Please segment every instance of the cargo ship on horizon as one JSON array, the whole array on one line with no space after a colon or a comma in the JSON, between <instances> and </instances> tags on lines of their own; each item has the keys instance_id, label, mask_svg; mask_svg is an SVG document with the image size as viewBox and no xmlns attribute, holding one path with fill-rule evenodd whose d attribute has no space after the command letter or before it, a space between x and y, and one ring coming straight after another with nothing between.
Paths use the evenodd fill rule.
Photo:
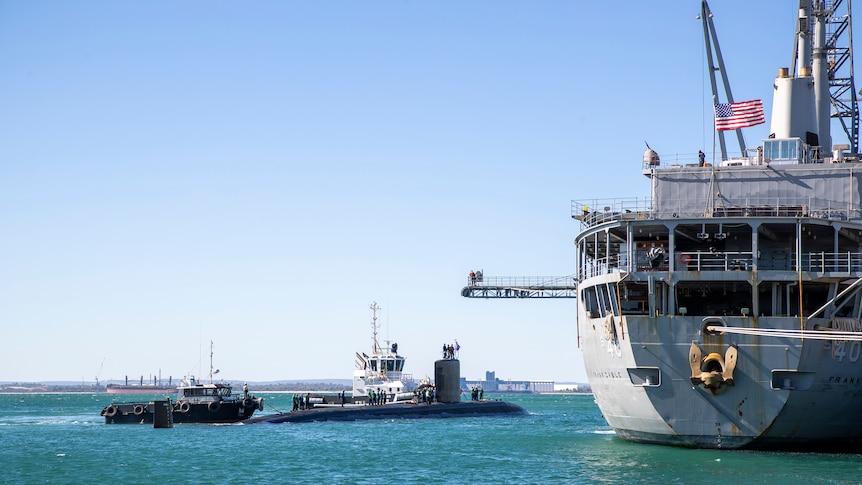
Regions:
<instances>
[{"instance_id":1,"label":"cargo ship on horizon","mask_svg":"<svg viewBox=\"0 0 862 485\"><path fill-rule=\"evenodd\" d=\"M129 380L127 376L124 384L116 384L110 383L106 385L106 392L109 394L150 394L173 393L177 393L177 385L172 383L172 377L169 377L166 384L159 378L153 378L152 382L144 382L143 376L141 376L139 383L135 383L129 384Z\"/></svg>"}]
</instances>

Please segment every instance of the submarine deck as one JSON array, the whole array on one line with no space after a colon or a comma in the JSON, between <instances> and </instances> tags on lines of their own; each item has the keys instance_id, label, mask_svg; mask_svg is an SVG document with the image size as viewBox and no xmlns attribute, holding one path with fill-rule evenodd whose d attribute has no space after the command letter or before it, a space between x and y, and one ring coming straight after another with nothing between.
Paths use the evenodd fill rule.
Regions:
<instances>
[{"instance_id":1,"label":"submarine deck","mask_svg":"<svg viewBox=\"0 0 862 485\"><path fill-rule=\"evenodd\" d=\"M339 421L347 421L396 418L407 419L513 415L527 415L527 411L518 405L502 401L489 400L452 403L408 404L390 404L379 406L354 405L317 407L311 409L254 417L242 421L243 424L252 424L267 423L272 424L302 422Z\"/></svg>"}]
</instances>

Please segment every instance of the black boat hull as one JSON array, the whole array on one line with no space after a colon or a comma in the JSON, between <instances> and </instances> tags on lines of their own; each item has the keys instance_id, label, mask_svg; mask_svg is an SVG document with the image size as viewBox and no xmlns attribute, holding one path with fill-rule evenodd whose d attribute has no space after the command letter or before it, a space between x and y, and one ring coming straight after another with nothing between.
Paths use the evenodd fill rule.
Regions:
<instances>
[{"instance_id":1,"label":"black boat hull","mask_svg":"<svg viewBox=\"0 0 862 485\"><path fill-rule=\"evenodd\" d=\"M255 399L245 405L243 400L203 403L194 403L182 402L174 403L172 415L174 423L205 423L218 424L233 423L250 418L259 409L263 407L263 401ZM153 424L154 402L129 403L113 403L102 410L101 415L105 417L105 424Z\"/></svg>"}]
</instances>

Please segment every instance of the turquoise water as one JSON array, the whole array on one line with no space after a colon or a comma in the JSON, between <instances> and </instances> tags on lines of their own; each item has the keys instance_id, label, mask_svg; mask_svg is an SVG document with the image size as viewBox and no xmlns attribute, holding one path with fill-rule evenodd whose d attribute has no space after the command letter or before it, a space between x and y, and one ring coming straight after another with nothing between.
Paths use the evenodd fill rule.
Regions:
<instances>
[{"instance_id":1,"label":"turquoise water","mask_svg":"<svg viewBox=\"0 0 862 485\"><path fill-rule=\"evenodd\" d=\"M532 414L525 417L501 417L399 420L266 425L178 425L168 430L139 425L105 425L98 412L116 396L101 394L0 395L0 483L30 484L119 483L224 483L241 479L259 483L379 484L384 483L572 483L705 483L862 483L862 454L779 453L695 450L627 443L616 438L603 420L590 395L503 395L504 400L519 404ZM267 413L290 408L291 394L255 393L266 397Z\"/></svg>"}]
</instances>

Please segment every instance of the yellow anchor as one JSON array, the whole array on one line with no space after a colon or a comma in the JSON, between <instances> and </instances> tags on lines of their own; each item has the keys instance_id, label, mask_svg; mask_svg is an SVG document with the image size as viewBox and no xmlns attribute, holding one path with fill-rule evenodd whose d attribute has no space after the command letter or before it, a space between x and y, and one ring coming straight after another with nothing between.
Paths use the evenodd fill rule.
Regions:
<instances>
[{"instance_id":1,"label":"yellow anchor","mask_svg":"<svg viewBox=\"0 0 862 485\"><path fill-rule=\"evenodd\" d=\"M729 346L724 357L717 353L711 353L702 359L702 351L695 342L692 342L689 354L690 362L690 366L692 371L691 380L692 384L697 385L703 384L704 388L708 389L713 395L718 395L727 388L725 387L734 385L733 378L733 374L737 362L738 352L737 348L733 345Z\"/></svg>"}]
</instances>

